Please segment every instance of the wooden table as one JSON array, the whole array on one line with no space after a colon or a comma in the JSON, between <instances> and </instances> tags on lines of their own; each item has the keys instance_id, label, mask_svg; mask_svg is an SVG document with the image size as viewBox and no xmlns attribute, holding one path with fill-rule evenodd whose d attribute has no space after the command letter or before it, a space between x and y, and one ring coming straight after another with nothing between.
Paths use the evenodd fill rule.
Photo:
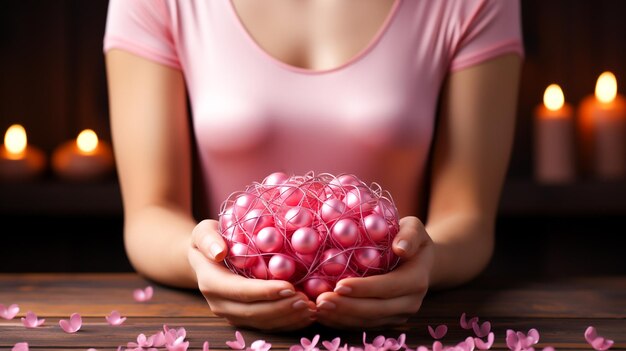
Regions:
<instances>
[{"instance_id":1,"label":"wooden table","mask_svg":"<svg viewBox=\"0 0 626 351\"><path fill-rule=\"evenodd\" d=\"M0 303L5 305L18 304L21 310L13 320L0 319L0 349L11 349L15 343L27 341L31 350L84 350L92 347L99 350L114 349L136 339L139 333L154 334L166 324L171 327L186 327L190 350L200 350L205 339L209 341L212 349L226 350L225 341L234 340L235 328L227 324L224 319L212 315L204 299L197 292L173 289L152 283L132 273L112 274L50 274L0 274ZM525 332L535 327L542 335L536 349L552 346L559 350L593 350L585 341L583 334L588 325L596 326L599 334L616 341L611 350L626 350L626 276L614 277L572 277L539 281L496 279L479 279L461 288L428 295L419 313L405 326L367 331L368 343L378 334L396 338L402 333L406 333L408 346L414 349L419 345L432 345L433 340L426 330L428 325L448 324L449 330L443 341L444 345L454 345L472 333L459 327L459 317L464 311L470 316L479 316L480 322L491 321L495 335L493 350L508 350L505 341L506 329ZM297 332L283 333L266 333L250 330L241 330L246 342L263 339L272 344L272 350L286 350L290 345L298 344L301 337L311 338L318 333L324 341L339 336L351 346L362 346L363 330L335 330L316 325ZM66 319L75 311L83 316L83 328L74 334L64 333L58 325L59 319ZM47 321L38 329L26 329L18 319L30 310ZM132 296L133 289L153 285L155 289L153 300L143 303L135 302ZM103 317L116 309L129 318L123 325L115 327L108 325Z\"/></svg>"}]
</instances>

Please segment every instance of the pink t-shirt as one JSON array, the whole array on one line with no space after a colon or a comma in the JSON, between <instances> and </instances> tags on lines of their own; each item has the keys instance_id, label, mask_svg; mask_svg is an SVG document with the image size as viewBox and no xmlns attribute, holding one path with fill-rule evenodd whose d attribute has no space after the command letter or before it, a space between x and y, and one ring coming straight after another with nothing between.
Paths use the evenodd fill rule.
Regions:
<instances>
[{"instance_id":1,"label":"pink t-shirt","mask_svg":"<svg viewBox=\"0 0 626 351\"><path fill-rule=\"evenodd\" d=\"M364 49L349 61L334 69L315 71L290 66L269 55L248 34L229 0L110 0L103 50L121 49L182 71L188 86L197 151L211 217L216 218L221 204L229 194L276 171L282 171L290 175L303 175L308 172L352 173L368 183L375 182L390 191L403 216L413 214L422 187L432 140L440 88L447 74L479 63L505 53L523 54L519 2L515 0L397 0L377 34Z\"/></svg>"}]
</instances>

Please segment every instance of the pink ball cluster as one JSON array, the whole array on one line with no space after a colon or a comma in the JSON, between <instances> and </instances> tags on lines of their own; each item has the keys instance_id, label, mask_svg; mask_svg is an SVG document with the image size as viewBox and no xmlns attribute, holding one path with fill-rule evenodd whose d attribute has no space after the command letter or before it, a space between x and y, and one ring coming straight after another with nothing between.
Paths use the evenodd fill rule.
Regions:
<instances>
[{"instance_id":1,"label":"pink ball cluster","mask_svg":"<svg viewBox=\"0 0 626 351\"><path fill-rule=\"evenodd\" d=\"M229 253L224 262L231 271L249 278L286 280L313 299L324 292L333 290L337 281L349 277L360 277L390 272L397 264L399 259L391 249L392 242L399 229L399 221L397 209L390 195L375 183L369 186L354 175L344 174L337 176L325 173L317 175L311 172L302 176L289 176L281 172L269 174L261 183L255 182L247 186L245 190L232 193L223 203L219 217L219 230L229 246Z\"/></svg>"}]
</instances>

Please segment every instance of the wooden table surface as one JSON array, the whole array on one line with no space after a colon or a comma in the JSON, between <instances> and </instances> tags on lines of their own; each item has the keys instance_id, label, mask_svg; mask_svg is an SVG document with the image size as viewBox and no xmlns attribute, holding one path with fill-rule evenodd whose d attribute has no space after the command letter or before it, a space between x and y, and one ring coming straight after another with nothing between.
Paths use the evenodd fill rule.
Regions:
<instances>
[{"instance_id":1,"label":"wooden table surface","mask_svg":"<svg viewBox=\"0 0 626 351\"><path fill-rule=\"evenodd\" d=\"M205 339L210 342L210 349L227 351L226 341L234 339L235 328L227 324L225 320L212 314L202 296L194 291L172 289L145 280L133 273L94 274L46 274L0 274L0 305L18 304L21 310L13 320L0 319L0 349L11 349L17 342L28 342L31 350L71 350L92 348L112 350L136 339L139 333L150 335L162 330L163 325L186 328L189 350L200 350ZM404 332L407 337L407 345L414 349L419 345L432 346L433 338L428 334L427 327L445 324L450 328L442 343L452 346L473 334L459 326L459 317L464 311L469 316L478 316L481 322L489 321L496 336L492 350L508 350L505 340L506 329L525 332L534 327L541 334L536 349L552 346L559 350L593 350L583 337L586 328L591 325L596 327L599 334L616 342L610 350L626 350L626 276L612 277L572 277L544 280L480 279L460 288L443 292L429 293L419 313L406 326L367 330L368 343L377 335L396 338ZM252 330L241 330L246 342L263 339L272 344L272 350L284 350L300 342L301 337L313 338L318 333L321 337L319 345L322 351L321 341L339 337L350 346L362 346L363 330L337 330L315 325L297 332L281 333L265 333ZM76 334L64 333L58 323L60 319L67 319L75 311L83 316L83 326ZM28 310L47 320L42 327L27 330L19 320ZM154 285L154 297L148 302L136 302L132 296L133 289ZM108 325L104 316L116 309L128 318L124 324L116 327Z\"/></svg>"}]
</instances>

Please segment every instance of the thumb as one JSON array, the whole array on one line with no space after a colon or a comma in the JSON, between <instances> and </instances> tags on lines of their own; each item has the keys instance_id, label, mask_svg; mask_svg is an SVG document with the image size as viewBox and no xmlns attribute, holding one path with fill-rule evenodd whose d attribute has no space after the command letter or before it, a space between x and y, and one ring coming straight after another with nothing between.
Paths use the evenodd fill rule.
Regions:
<instances>
[{"instance_id":1,"label":"thumb","mask_svg":"<svg viewBox=\"0 0 626 351\"><path fill-rule=\"evenodd\" d=\"M423 241L429 239L429 238L425 231L423 223L416 217L412 216L401 218L400 223L400 228L393 241L392 249L395 254L401 258L408 259L414 256L418 253Z\"/></svg>"},{"instance_id":2,"label":"thumb","mask_svg":"<svg viewBox=\"0 0 626 351\"><path fill-rule=\"evenodd\" d=\"M226 244L218 229L218 222L214 220L207 220L202 221L196 225L192 232L192 245L205 255L208 258L214 261L219 262L224 259L228 251Z\"/></svg>"}]
</instances>

